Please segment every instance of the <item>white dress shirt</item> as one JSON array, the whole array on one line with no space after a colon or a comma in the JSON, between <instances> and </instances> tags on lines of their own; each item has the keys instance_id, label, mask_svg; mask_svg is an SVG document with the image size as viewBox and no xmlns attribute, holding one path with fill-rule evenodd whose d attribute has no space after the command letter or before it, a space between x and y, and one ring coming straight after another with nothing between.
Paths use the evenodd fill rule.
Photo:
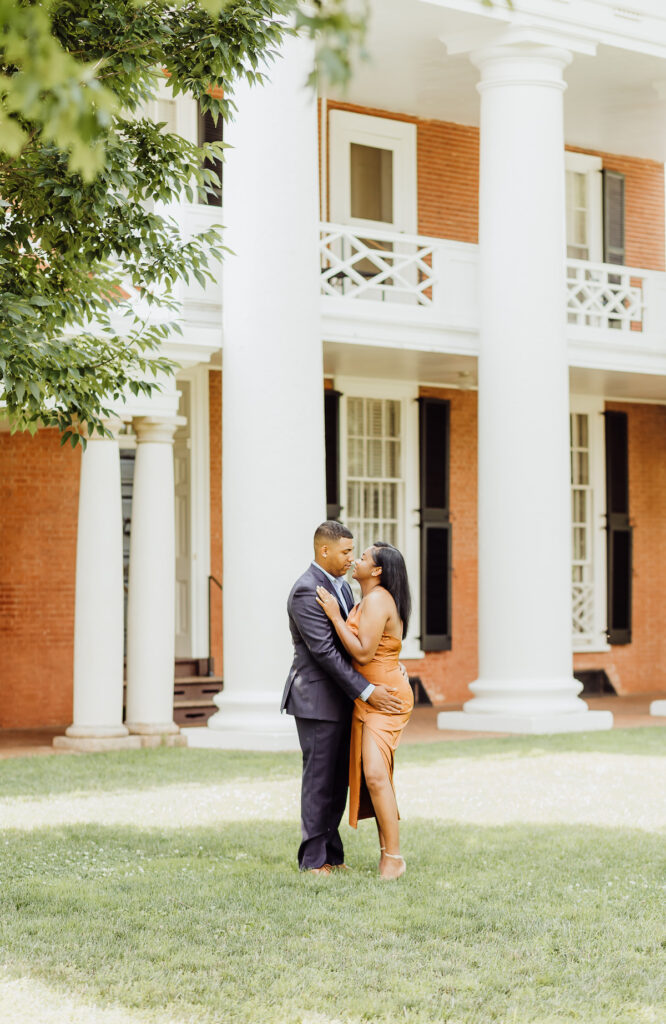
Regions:
<instances>
[{"instance_id":1,"label":"white dress shirt","mask_svg":"<svg viewBox=\"0 0 666 1024\"><path fill-rule=\"evenodd\" d=\"M343 588L344 577L334 577L323 568L320 564L313 561L312 564L322 571L331 583L345 612L348 614L352 609L347 607L347 602ZM369 683L359 696L361 700L366 701L375 688L374 684Z\"/></svg>"}]
</instances>

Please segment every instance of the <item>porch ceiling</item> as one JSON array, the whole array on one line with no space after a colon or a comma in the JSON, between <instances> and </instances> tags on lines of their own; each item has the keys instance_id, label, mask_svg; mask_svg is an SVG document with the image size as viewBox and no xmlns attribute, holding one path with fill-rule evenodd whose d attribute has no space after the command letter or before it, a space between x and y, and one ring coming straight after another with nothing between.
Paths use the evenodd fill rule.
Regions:
<instances>
[{"instance_id":1,"label":"porch ceiling","mask_svg":"<svg viewBox=\"0 0 666 1024\"><path fill-rule=\"evenodd\" d=\"M345 342L324 342L324 371L327 376L339 375L375 379L413 381L423 384L446 386L467 390L477 388L477 357L457 354L370 345L352 345ZM666 404L666 375L654 373L641 373L607 369L571 366L569 373L571 394L596 395L611 399Z\"/></svg>"},{"instance_id":2,"label":"porch ceiling","mask_svg":"<svg viewBox=\"0 0 666 1024\"><path fill-rule=\"evenodd\" d=\"M441 38L490 24L479 1L479 15L455 11L416 0L372 0L373 13L368 40L369 61L359 63L347 95L331 97L352 103L430 119L473 125L479 124L478 73L466 55L448 55ZM666 58L609 45L599 45L596 57L577 54L565 75L569 86L565 94L565 139L571 145L666 162Z\"/></svg>"},{"instance_id":3,"label":"porch ceiling","mask_svg":"<svg viewBox=\"0 0 666 1024\"><path fill-rule=\"evenodd\" d=\"M417 381L421 383L445 385L466 389L477 386L476 357L388 347L351 345L343 342L324 342L324 371L326 375L339 375L394 380Z\"/></svg>"},{"instance_id":4,"label":"porch ceiling","mask_svg":"<svg viewBox=\"0 0 666 1024\"><path fill-rule=\"evenodd\" d=\"M573 394L605 396L605 398L640 402L666 404L666 377L658 374L629 373L625 371L617 371L576 367L570 367L570 389Z\"/></svg>"}]
</instances>

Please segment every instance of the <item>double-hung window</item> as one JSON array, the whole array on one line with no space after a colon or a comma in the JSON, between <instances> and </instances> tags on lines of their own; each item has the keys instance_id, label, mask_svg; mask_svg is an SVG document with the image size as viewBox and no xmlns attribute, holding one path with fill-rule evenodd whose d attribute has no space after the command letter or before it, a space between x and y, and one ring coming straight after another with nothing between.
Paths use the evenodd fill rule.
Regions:
<instances>
[{"instance_id":1,"label":"double-hung window","mask_svg":"<svg viewBox=\"0 0 666 1024\"><path fill-rule=\"evenodd\" d=\"M383 540L400 547L401 519L400 510L403 484L402 469L401 402L390 399L351 397L347 400L347 497L346 520L356 538L359 553L376 540Z\"/></svg>"},{"instance_id":2,"label":"double-hung window","mask_svg":"<svg viewBox=\"0 0 666 1024\"><path fill-rule=\"evenodd\" d=\"M602 650L607 646L605 637L606 619L605 576L605 507L603 425L603 402L592 398L573 396L571 400L570 430L572 536L572 637L574 650Z\"/></svg>"}]
</instances>

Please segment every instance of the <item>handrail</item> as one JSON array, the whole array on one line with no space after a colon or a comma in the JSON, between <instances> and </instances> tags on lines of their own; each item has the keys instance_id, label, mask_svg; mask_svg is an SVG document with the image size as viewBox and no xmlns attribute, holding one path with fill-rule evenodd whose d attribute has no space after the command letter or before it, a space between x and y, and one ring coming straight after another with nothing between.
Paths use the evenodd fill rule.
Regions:
<instances>
[{"instance_id":1,"label":"handrail","mask_svg":"<svg viewBox=\"0 0 666 1024\"><path fill-rule=\"evenodd\" d=\"M214 667L212 655L212 618L211 583L214 583L219 589L223 593L223 585L215 576L208 574L208 659L208 676L214 675Z\"/></svg>"},{"instance_id":2,"label":"handrail","mask_svg":"<svg viewBox=\"0 0 666 1024\"><path fill-rule=\"evenodd\" d=\"M432 245L444 245L448 242L454 245L464 245L469 243L459 243L454 240L433 236L413 235L393 230L377 229L356 224L342 224L330 222L319 222L320 233L333 234L345 234L360 238L365 238L392 243L407 243L422 248Z\"/></svg>"}]
</instances>

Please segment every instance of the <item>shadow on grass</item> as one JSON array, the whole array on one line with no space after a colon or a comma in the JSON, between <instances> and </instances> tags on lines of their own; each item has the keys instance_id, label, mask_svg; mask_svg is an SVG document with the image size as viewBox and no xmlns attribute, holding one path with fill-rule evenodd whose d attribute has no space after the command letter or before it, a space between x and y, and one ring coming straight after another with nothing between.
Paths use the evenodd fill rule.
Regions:
<instances>
[{"instance_id":1,"label":"shadow on grass","mask_svg":"<svg viewBox=\"0 0 666 1024\"><path fill-rule=\"evenodd\" d=\"M148 829L90 826L5 834L0 844L0 907L3 957L11 972L30 975L81 998L154 1013L156 1021L174 1014L204 1022L261 1022L342 1021L472 1022L661 1021L666 1017L664 978L666 853L662 836L603 828L514 826L486 828L412 821L402 827L408 874L395 885L376 878L376 841L370 824L344 836L353 872L322 878L299 875L294 863L299 834L293 825L231 823L219 829L193 829L177 834Z\"/></svg>"},{"instance_id":2,"label":"shadow on grass","mask_svg":"<svg viewBox=\"0 0 666 1024\"><path fill-rule=\"evenodd\" d=\"M0 762L0 797L34 796L81 791L106 791L143 788L176 784L218 784L240 779L273 779L287 776L298 777L300 773L300 753L269 753L158 748L153 750L42 758L30 757L8 759ZM490 758L500 756L532 756L546 753L573 752L666 756L666 728L647 727L606 732L549 736L494 738L438 742L425 744L405 743L400 747L397 756L399 762L407 764L431 764L439 760L461 758Z\"/></svg>"}]
</instances>

